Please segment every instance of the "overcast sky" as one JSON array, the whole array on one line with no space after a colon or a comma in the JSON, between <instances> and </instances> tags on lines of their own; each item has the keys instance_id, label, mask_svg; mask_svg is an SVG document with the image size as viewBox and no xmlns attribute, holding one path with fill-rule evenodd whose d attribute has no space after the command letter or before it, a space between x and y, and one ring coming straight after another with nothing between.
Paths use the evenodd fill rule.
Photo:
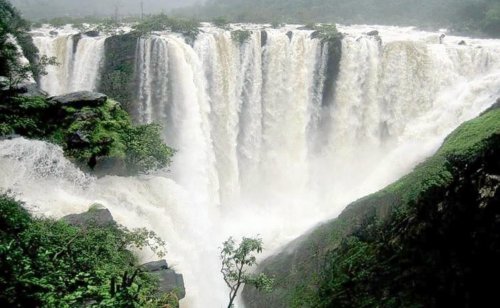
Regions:
<instances>
[{"instance_id":1,"label":"overcast sky","mask_svg":"<svg viewBox=\"0 0 500 308\"><path fill-rule=\"evenodd\" d=\"M12 4L18 8L22 12L25 17L32 19L49 18L59 16L77 16L100 15L113 15L115 7L118 7L120 15L140 14L140 0L11 0ZM154 13L165 12L170 9L202 2L204 0L143 0L145 13Z\"/></svg>"}]
</instances>

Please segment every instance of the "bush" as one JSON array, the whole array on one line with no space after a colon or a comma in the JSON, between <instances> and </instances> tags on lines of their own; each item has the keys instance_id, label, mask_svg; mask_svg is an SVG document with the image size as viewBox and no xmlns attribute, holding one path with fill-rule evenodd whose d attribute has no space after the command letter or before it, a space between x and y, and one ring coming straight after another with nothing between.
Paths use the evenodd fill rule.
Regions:
<instances>
[{"instance_id":1,"label":"bush","mask_svg":"<svg viewBox=\"0 0 500 308\"><path fill-rule=\"evenodd\" d=\"M0 136L14 133L32 138L43 139L61 145L65 151L65 154L79 163L88 165L91 169L95 167L98 159L106 157L122 160L125 164L127 174L143 173L167 167L175 151L163 143L159 125L151 125L134 126L128 114L118 103L108 99L103 105L95 107L86 106L81 108L77 108L66 106L60 106L42 97L25 97L15 96L5 98L0 104L0 123Z\"/></svg>"},{"instance_id":2,"label":"bush","mask_svg":"<svg viewBox=\"0 0 500 308\"><path fill-rule=\"evenodd\" d=\"M251 32L247 30L234 30L236 31L232 31L231 34L232 40L240 44L240 45L244 43L250 38L251 34Z\"/></svg>"},{"instance_id":3,"label":"bush","mask_svg":"<svg viewBox=\"0 0 500 308\"><path fill-rule=\"evenodd\" d=\"M0 304L6 307L76 307L81 306L118 307L159 307L164 303L155 297L156 283L150 276L137 270L137 258L128 250L133 247L140 249L151 246L160 256L164 251L164 242L153 233L144 229L130 230L118 225L111 225L107 227L88 226L84 227L77 227L69 225L65 222L42 218L33 218L23 209L22 204L7 196L0 195L0 283Z\"/></svg>"},{"instance_id":4,"label":"bush","mask_svg":"<svg viewBox=\"0 0 500 308\"><path fill-rule=\"evenodd\" d=\"M155 31L170 31L180 33L189 38L194 40L200 32L200 25L199 21L170 17L164 14L160 14L156 15L152 15L147 17L142 21L137 24L132 28L142 34L149 34Z\"/></svg>"}]
</instances>

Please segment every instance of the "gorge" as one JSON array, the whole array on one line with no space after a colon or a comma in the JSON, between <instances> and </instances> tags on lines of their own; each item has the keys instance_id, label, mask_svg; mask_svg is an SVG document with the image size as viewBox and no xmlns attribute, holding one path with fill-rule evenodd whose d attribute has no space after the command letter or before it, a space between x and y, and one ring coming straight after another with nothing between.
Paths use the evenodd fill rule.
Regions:
<instances>
[{"instance_id":1,"label":"gorge","mask_svg":"<svg viewBox=\"0 0 500 308\"><path fill-rule=\"evenodd\" d=\"M236 29L249 30L249 37L241 42L233 38L232 32L205 24L196 39L191 40L174 33L156 33L146 36L114 35L86 36L68 26L63 29L42 28L31 31L41 55L55 56L60 63L40 79L41 88L53 96L79 90L104 91L109 78L121 77L118 82L131 93L121 101L138 123L157 123L163 126L163 137L177 152L170 170L133 177L106 176L99 178L84 174L67 160L59 147L43 142L19 138L0 142L0 165L4 175L0 180L0 188L12 190L37 213L58 217L80 211L97 202L109 208L118 222L129 227L147 227L166 239L169 263L185 275L187 294L181 305L185 307L204 307L208 302L223 305L226 299L225 286L219 274L218 246L229 236L260 235L264 239L266 256L322 221L337 216L348 203L380 189L408 173L417 164L437 150L444 138L460 124L475 117L490 106L500 94L500 41L449 36L440 41L441 34L388 26L338 26L343 34L341 55L331 54L328 46L313 35L314 31L291 25L274 30L260 25L232 25ZM110 74L110 67L121 69L119 74ZM379 35L368 35L375 28ZM119 51L115 46L128 46Z\"/></svg>"}]
</instances>

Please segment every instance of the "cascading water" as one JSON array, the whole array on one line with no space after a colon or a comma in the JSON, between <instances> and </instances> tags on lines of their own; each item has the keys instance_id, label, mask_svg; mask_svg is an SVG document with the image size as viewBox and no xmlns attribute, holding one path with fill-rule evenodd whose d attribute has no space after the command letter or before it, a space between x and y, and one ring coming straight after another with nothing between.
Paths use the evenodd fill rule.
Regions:
<instances>
[{"instance_id":1,"label":"cascading water","mask_svg":"<svg viewBox=\"0 0 500 308\"><path fill-rule=\"evenodd\" d=\"M338 214L348 202L381 188L410 170L415 164L434 151L446 135L462 122L476 116L500 95L500 41L449 37L439 44L439 34L416 31L409 28L378 27L383 42L364 34L373 28L365 26L340 27L344 33L340 69L336 84L324 84L327 79L328 49L311 36L311 31L288 27L281 29L267 29L264 36L256 26L248 25L252 35L242 44L235 42L228 31L206 27L191 47L177 34L160 33L138 39L136 59L137 89L137 113L142 123L157 122L163 125L165 141L178 150L168 176L115 177L93 178L84 175L64 159L60 149L45 143L20 139L0 142L0 168L4 175L0 188L11 190L33 207L35 213L57 216L85 210L93 202L102 203L111 210L118 222L131 227L149 227L166 239L169 253L168 259L185 277L188 296L181 303L183 307L224 307L227 291L219 273L218 246L229 236L262 235L268 254L315 224ZM100 63L104 60L104 38L82 38L76 43L73 35L63 33L57 36L39 35L34 39L42 54L57 56L61 66L50 69L49 75L41 79L41 86L51 94L95 88L98 83ZM325 89L334 87L331 97L323 95ZM458 45L464 39L468 45Z\"/></svg>"},{"instance_id":2,"label":"cascading water","mask_svg":"<svg viewBox=\"0 0 500 308\"><path fill-rule=\"evenodd\" d=\"M48 75L41 78L40 83L40 87L52 95L58 95L74 91L78 91L87 90L92 91L96 90L99 79L99 73L104 55L104 47L105 37L89 37L80 34L76 34L72 31L63 31L61 34L55 35L48 33L37 33L33 38L35 44L39 50L39 54L57 58L58 66L47 66Z\"/></svg>"}]
</instances>

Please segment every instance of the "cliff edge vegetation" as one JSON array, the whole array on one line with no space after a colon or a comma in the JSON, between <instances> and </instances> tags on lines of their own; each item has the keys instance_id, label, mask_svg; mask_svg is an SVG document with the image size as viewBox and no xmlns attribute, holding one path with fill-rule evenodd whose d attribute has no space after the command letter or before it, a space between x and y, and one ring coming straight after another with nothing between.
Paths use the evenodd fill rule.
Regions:
<instances>
[{"instance_id":1,"label":"cliff edge vegetation","mask_svg":"<svg viewBox=\"0 0 500 308\"><path fill-rule=\"evenodd\" d=\"M441 307L447 306L462 307L488 307L499 303L494 282L500 273L500 162L500 103L497 102L492 108L475 119L463 124L448 136L437 153L419 165L409 174L381 191L350 204L339 217L323 224L290 244L280 253L261 263L260 271L275 277L275 291L269 295L259 294L248 288L244 288L243 295L247 307Z\"/></svg>"}]
</instances>

